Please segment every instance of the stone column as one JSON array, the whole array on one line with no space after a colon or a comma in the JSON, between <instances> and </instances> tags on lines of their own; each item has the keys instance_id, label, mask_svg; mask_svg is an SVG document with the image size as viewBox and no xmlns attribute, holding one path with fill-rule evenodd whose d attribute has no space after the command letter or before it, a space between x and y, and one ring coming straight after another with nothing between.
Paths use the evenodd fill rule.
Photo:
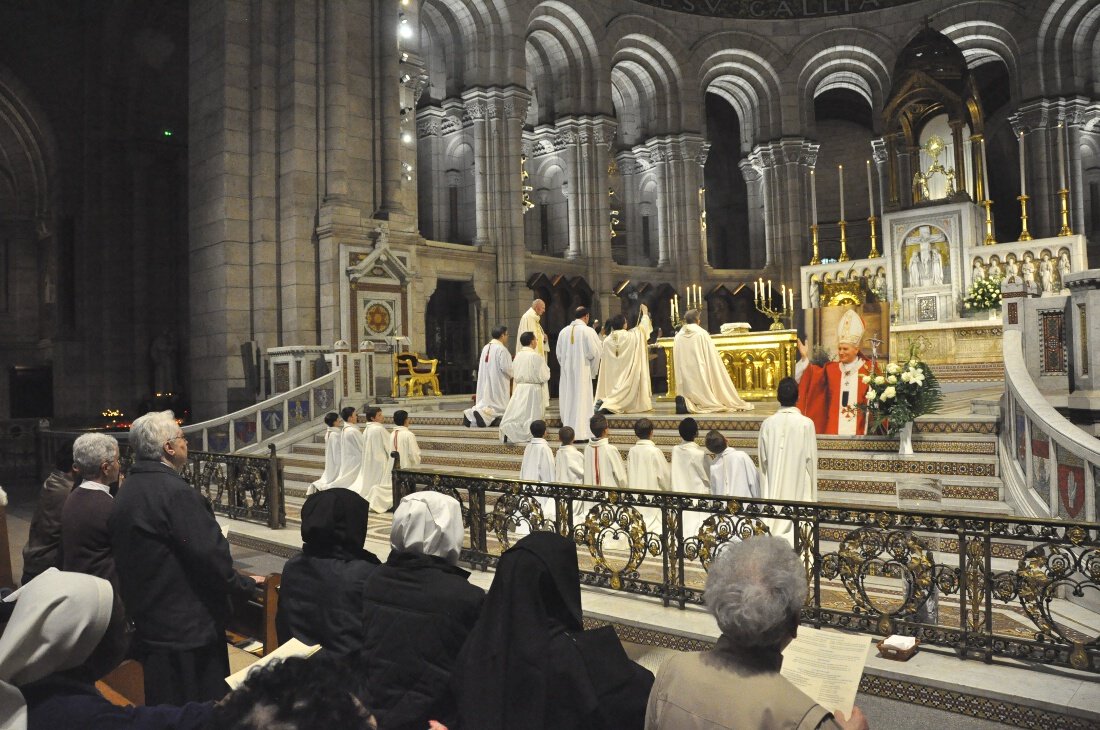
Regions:
<instances>
[{"instance_id":1,"label":"stone column","mask_svg":"<svg viewBox=\"0 0 1100 730\"><path fill-rule=\"evenodd\" d=\"M320 85L323 102L325 125L322 131L325 154L324 200L343 200L348 194L347 169L347 136L348 114L347 65L347 0L327 0L319 10L323 13L324 31L324 62L320 69L323 81Z\"/></svg>"},{"instance_id":2,"label":"stone column","mask_svg":"<svg viewBox=\"0 0 1100 730\"><path fill-rule=\"evenodd\" d=\"M1066 164L1069 183L1069 224L1074 233L1085 233L1085 213L1086 183L1080 150L1082 140L1085 135L1097 136L1096 123L1100 118L1100 104L1081 97L1077 97L1066 101L1063 118L1067 126L1066 133L1068 144Z\"/></svg>"},{"instance_id":3,"label":"stone column","mask_svg":"<svg viewBox=\"0 0 1100 730\"><path fill-rule=\"evenodd\" d=\"M964 138L963 129L966 123L960 120L950 122L954 154L955 182L955 188L958 193L970 192L971 188L967 179L966 157L964 147Z\"/></svg>"},{"instance_id":4,"label":"stone column","mask_svg":"<svg viewBox=\"0 0 1100 730\"><path fill-rule=\"evenodd\" d=\"M699 189L703 181L703 164L708 146L701 136L690 132L651 138L644 143L645 153L657 172L659 190L660 244L659 266L673 264L677 272L678 283L681 287L703 281L703 268L707 261L706 244L701 231Z\"/></svg>"},{"instance_id":5,"label":"stone column","mask_svg":"<svg viewBox=\"0 0 1100 730\"><path fill-rule=\"evenodd\" d=\"M498 319L505 322L516 321L529 305L530 297L526 285L526 258L522 198L521 158L523 153L522 127L530 101L530 92L517 86L470 89L463 93L466 115L472 126L476 172L476 240L478 244L496 252L497 282L494 304Z\"/></svg>"},{"instance_id":6,"label":"stone column","mask_svg":"<svg viewBox=\"0 0 1100 730\"><path fill-rule=\"evenodd\" d=\"M400 17L403 11L399 0L377 0L375 7L374 61L379 115L379 146L381 150L381 185L380 206L374 217L388 221L393 213L401 214L405 212L399 201L401 177L400 117L402 80L398 28Z\"/></svg>"},{"instance_id":7,"label":"stone column","mask_svg":"<svg viewBox=\"0 0 1100 730\"><path fill-rule=\"evenodd\" d=\"M1057 126L1063 118L1065 111L1065 99L1038 99L1025 104L1008 118L1016 135L1024 132L1025 156L1025 170L1028 201L1029 229L1032 236L1038 238L1056 235L1060 227L1060 199L1057 192L1060 188L1058 164L1058 139ZM1067 157L1067 175L1070 161ZM1017 206L1016 217L1020 213Z\"/></svg>"},{"instance_id":8,"label":"stone column","mask_svg":"<svg viewBox=\"0 0 1100 730\"><path fill-rule=\"evenodd\" d=\"M756 167L749 159L745 158L738 163L747 188L749 247L750 260L749 267L753 269L762 268L766 265L766 235L764 215L765 202L764 189L764 178L761 170Z\"/></svg>"},{"instance_id":9,"label":"stone column","mask_svg":"<svg viewBox=\"0 0 1100 730\"><path fill-rule=\"evenodd\" d=\"M767 259L764 266L774 270L778 281L794 286L798 282L800 267L808 260L805 252L810 223L809 169L815 166L820 145L803 138L785 138L778 141L760 145L755 148L749 158L760 170L763 176L766 205L769 215L766 237Z\"/></svg>"}]
</instances>

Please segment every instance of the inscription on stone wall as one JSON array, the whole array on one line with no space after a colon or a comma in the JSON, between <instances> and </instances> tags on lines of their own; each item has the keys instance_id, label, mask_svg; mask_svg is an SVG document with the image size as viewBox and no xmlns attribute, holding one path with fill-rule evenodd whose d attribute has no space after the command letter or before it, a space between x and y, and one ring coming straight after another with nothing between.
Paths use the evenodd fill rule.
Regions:
<instances>
[{"instance_id":1,"label":"inscription on stone wall","mask_svg":"<svg viewBox=\"0 0 1100 730\"><path fill-rule=\"evenodd\" d=\"M744 19L787 19L823 17L896 7L912 3L917 0L636 0L645 4L659 8L698 15Z\"/></svg>"}]
</instances>

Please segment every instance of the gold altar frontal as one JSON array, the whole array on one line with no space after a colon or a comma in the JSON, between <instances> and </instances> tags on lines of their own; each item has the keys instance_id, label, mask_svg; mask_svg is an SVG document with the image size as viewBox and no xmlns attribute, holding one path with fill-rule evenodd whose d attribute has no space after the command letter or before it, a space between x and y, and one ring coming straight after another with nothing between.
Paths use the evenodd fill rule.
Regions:
<instances>
[{"instance_id":1,"label":"gold altar frontal","mask_svg":"<svg viewBox=\"0 0 1100 730\"><path fill-rule=\"evenodd\" d=\"M894 325L890 332L890 351L896 361L907 357L911 347L916 345L923 360L932 366L938 377L942 377L941 370L946 374L954 367L964 371L968 366L1003 363L1003 326L1000 318L990 319L986 317L943 323L925 323L913 325Z\"/></svg>"},{"instance_id":2,"label":"gold altar frontal","mask_svg":"<svg viewBox=\"0 0 1100 730\"><path fill-rule=\"evenodd\" d=\"M784 377L792 376L799 356L797 346L797 330L777 330L775 331L747 332L724 335L711 335L711 340L716 347L724 366L741 398L747 401L766 401L775 399L778 382ZM664 351L668 386L668 393L656 397L660 401L671 400L677 397L673 355L674 337L665 337L657 340L654 346Z\"/></svg>"}]
</instances>

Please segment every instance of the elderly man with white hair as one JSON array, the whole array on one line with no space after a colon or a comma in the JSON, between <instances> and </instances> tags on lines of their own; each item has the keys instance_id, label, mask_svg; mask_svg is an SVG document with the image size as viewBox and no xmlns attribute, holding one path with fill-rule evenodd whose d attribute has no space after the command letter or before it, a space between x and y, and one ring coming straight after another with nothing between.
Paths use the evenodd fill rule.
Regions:
<instances>
[{"instance_id":1,"label":"elderly man with white hair","mask_svg":"<svg viewBox=\"0 0 1100 730\"><path fill-rule=\"evenodd\" d=\"M188 458L188 441L171 411L149 413L132 422L129 441L136 455L124 488L119 491L109 525L123 601L136 629L135 648L143 667L146 704L181 704L188 701L218 700L225 694L229 665L224 632L231 594L245 599L259 592L254 580L234 570L230 549L208 501L179 475Z\"/></svg>"},{"instance_id":2,"label":"elderly man with white hair","mask_svg":"<svg viewBox=\"0 0 1100 730\"><path fill-rule=\"evenodd\" d=\"M548 338L541 324L541 318L547 309L544 301L540 299L535 299L528 310L522 315L516 333L517 340L516 355L519 355L523 346L519 339L526 332L530 332L534 335L534 339L530 347L542 357L544 363L548 365L549 343ZM543 383L542 392L544 410L549 406L549 394L548 383Z\"/></svg>"},{"instance_id":3,"label":"elderly man with white hair","mask_svg":"<svg viewBox=\"0 0 1100 730\"><path fill-rule=\"evenodd\" d=\"M73 460L84 478L68 497L62 509L61 528L62 570L92 575L108 580L116 590L118 581L107 522L114 508L114 499L110 491L110 485L118 480L120 471L119 446L115 438L102 433L86 433L77 438L73 446Z\"/></svg>"},{"instance_id":4,"label":"elderly man with white hair","mask_svg":"<svg viewBox=\"0 0 1100 730\"><path fill-rule=\"evenodd\" d=\"M726 546L710 566L703 599L722 632L714 650L700 653L680 653L661 666L652 689L646 713L645 730L718 730L726 728L776 728L866 730L868 722L857 706L849 719L830 713L780 674L783 649L795 638L808 587L802 562L784 539L771 536L759 536Z\"/></svg>"}]
</instances>

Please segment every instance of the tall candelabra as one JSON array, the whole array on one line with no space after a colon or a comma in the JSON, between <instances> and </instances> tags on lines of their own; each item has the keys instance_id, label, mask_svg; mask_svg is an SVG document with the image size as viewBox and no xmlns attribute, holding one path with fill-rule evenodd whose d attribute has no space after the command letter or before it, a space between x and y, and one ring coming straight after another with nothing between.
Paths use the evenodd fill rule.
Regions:
<instances>
[{"instance_id":1,"label":"tall candelabra","mask_svg":"<svg viewBox=\"0 0 1100 730\"><path fill-rule=\"evenodd\" d=\"M880 257L880 254L877 249L877 234L876 229L877 217L872 214L868 219L870 227L870 238L871 246L868 258L872 259Z\"/></svg>"},{"instance_id":2,"label":"tall candelabra","mask_svg":"<svg viewBox=\"0 0 1100 730\"><path fill-rule=\"evenodd\" d=\"M840 230L840 253L838 259L839 262L846 262L850 260L850 258L847 252L847 239L846 234L847 220L842 220L838 222Z\"/></svg>"},{"instance_id":3,"label":"tall candelabra","mask_svg":"<svg viewBox=\"0 0 1100 730\"><path fill-rule=\"evenodd\" d=\"M993 231L993 223L991 211L992 201L987 198L980 203L985 210L985 236L983 241L984 245L994 245L996 241Z\"/></svg>"},{"instance_id":4,"label":"tall candelabra","mask_svg":"<svg viewBox=\"0 0 1100 730\"><path fill-rule=\"evenodd\" d=\"M819 255L818 225L815 223L811 225L812 241L812 248L813 254L809 265L817 265L821 263Z\"/></svg>"},{"instance_id":5,"label":"tall candelabra","mask_svg":"<svg viewBox=\"0 0 1100 730\"><path fill-rule=\"evenodd\" d=\"M1030 198L1027 194L1022 194L1017 198L1021 206L1021 231L1018 241L1029 241L1033 238L1028 229L1028 218L1027 203Z\"/></svg>"},{"instance_id":6,"label":"tall candelabra","mask_svg":"<svg viewBox=\"0 0 1100 730\"><path fill-rule=\"evenodd\" d=\"M1069 236L1073 235L1072 231L1069 225L1068 196L1069 190L1064 187L1057 191L1060 197L1061 207L1061 220L1062 224L1058 236Z\"/></svg>"},{"instance_id":7,"label":"tall candelabra","mask_svg":"<svg viewBox=\"0 0 1100 730\"><path fill-rule=\"evenodd\" d=\"M769 328L770 331L786 329L782 322L782 318L790 318L793 314L793 288L787 289L785 285L781 286L779 308L775 307L774 294L770 280L765 287L765 282L761 279L754 283L755 299L755 308L766 316L770 317L773 321Z\"/></svg>"}]
</instances>

